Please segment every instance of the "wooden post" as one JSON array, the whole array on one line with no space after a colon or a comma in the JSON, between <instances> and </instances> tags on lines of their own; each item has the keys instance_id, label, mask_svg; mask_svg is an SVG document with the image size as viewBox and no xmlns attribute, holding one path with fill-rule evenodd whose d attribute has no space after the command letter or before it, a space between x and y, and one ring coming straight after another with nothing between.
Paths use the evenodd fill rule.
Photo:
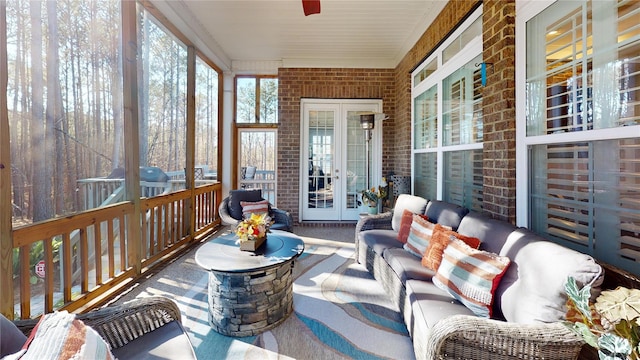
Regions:
<instances>
[{"instance_id":1,"label":"wooden post","mask_svg":"<svg viewBox=\"0 0 640 360\"><path fill-rule=\"evenodd\" d=\"M140 274L141 270L142 252L141 226L140 221L141 212L140 189L139 156L140 141L139 136L137 64L138 51L137 26L137 14L136 7L138 3L134 0L122 0L122 25L123 77L123 94L125 146L125 187L126 199L132 202L134 206L132 218L127 220L128 252L128 265L134 268L135 274Z\"/></svg>"},{"instance_id":2,"label":"wooden post","mask_svg":"<svg viewBox=\"0 0 640 360\"><path fill-rule=\"evenodd\" d=\"M8 82L7 45L6 0L0 0L0 290L0 312L8 318L13 319L14 308L13 303L14 294L12 276L13 276L12 255L13 244L12 229L11 167L10 160L10 136L8 116L7 91Z\"/></svg>"},{"instance_id":3,"label":"wooden post","mask_svg":"<svg viewBox=\"0 0 640 360\"><path fill-rule=\"evenodd\" d=\"M196 70L196 52L194 46L188 46L187 51L187 90L186 105L187 109L186 118L186 162L185 177L187 189L191 189L191 194L190 198L186 200L185 204L186 208L184 213L186 218L184 219L187 226L186 232L192 239L196 228L195 225L195 193L193 190L195 187L195 178L194 174L195 162L195 129L196 109L195 102Z\"/></svg>"}]
</instances>

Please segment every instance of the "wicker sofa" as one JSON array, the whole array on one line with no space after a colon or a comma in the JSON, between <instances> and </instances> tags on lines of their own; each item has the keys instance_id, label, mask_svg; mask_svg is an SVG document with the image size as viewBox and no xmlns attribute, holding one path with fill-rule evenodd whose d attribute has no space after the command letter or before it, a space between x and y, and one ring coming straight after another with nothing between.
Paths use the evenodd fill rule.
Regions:
<instances>
[{"instance_id":1,"label":"wicker sofa","mask_svg":"<svg viewBox=\"0 0 640 360\"><path fill-rule=\"evenodd\" d=\"M564 285L568 276L573 276L581 285L591 284L594 298L604 277L602 268L591 257L550 242L528 230L503 221L492 219L458 206L440 201L430 201L411 195L400 195L392 212L364 217L357 223L355 238L356 250L355 257L383 286L403 313L404 320L413 342L416 359L577 359L585 343L559 322L564 315L565 294ZM481 239L480 249L508 257L511 261L495 292L492 318L479 317L432 282L435 272L423 266L420 258L406 251L397 237L404 208L416 214L425 214L429 221L449 226L460 234Z\"/></svg>"},{"instance_id":2,"label":"wicker sofa","mask_svg":"<svg viewBox=\"0 0 640 360\"><path fill-rule=\"evenodd\" d=\"M84 323L95 330L111 349L111 353L118 359L173 359L180 360L197 359L188 336L181 323L181 313L175 302L167 298L156 296L135 299L121 305L110 306L75 316ZM0 357L13 353L19 350L40 319L20 320L13 322L14 327L0 315L2 319ZM22 334L17 333L16 327Z\"/></svg>"}]
</instances>

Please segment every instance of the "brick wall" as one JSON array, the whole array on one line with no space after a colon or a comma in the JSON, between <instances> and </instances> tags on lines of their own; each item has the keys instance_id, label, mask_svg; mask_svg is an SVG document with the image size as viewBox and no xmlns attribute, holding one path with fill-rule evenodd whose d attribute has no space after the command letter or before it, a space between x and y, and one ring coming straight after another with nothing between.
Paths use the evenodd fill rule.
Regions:
<instances>
[{"instance_id":1,"label":"brick wall","mask_svg":"<svg viewBox=\"0 0 640 360\"><path fill-rule=\"evenodd\" d=\"M395 111L395 102L394 73L393 69L341 69L319 68L281 68L278 73L279 91L279 118L280 124L278 132L278 193L277 201L278 207L290 211L294 217L295 222L299 220L299 215L300 133L300 102L302 98L368 99L383 99L383 112L390 115L391 120ZM391 128L386 120L383 129L383 175L388 172L392 164L385 160L391 157L393 142L386 140L392 137L389 132Z\"/></svg>"},{"instance_id":2,"label":"brick wall","mask_svg":"<svg viewBox=\"0 0 640 360\"><path fill-rule=\"evenodd\" d=\"M411 71L478 5L479 1L451 0L410 51L404 57L395 69L318 69L284 68L279 70L279 114L280 122L278 152L279 165L278 206L293 212L296 220L298 216L300 117L300 98L378 98L383 100L384 112L391 117L384 124L382 166L384 175L393 172L400 175L411 175ZM483 91L484 135L484 212L493 217L515 222L515 26L515 0L484 0L483 5L483 57L485 62L494 63L487 71L487 85Z\"/></svg>"},{"instance_id":3,"label":"brick wall","mask_svg":"<svg viewBox=\"0 0 640 360\"><path fill-rule=\"evenodd\" d=\"M516 182L515 161L516 163L515 116L515 1L495 0L484 1L483 16L483 60L494 65L488 65L487 72L487 84L483 90L483 115L484 137L483 160L483 208L484 212L495 218L515 223L516 203L515 205Z\"/></svg>"}]
</instances>

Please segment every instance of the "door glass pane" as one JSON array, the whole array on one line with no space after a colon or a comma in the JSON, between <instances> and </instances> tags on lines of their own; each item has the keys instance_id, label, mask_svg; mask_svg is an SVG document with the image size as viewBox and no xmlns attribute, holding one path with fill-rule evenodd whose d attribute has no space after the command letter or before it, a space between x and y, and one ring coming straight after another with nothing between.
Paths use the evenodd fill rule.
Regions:
<instances>
[{"instance_id":1,"label":"door glass pane","mask_svg":"<svg viewBox=\"0 0 640 360\"><path fill-rule=\"evenodd\" d=\"M276 171L276 130L254 130L242 129L240 132L240 142L239 157L240 155L239 177L240 187L247 189L261 189L263 198L268 200L272 205L277 205L275 197L276 191L276 181L275 177Z\"/></svg>"},{"instance_id":2,"label":"door glass pane","mask_svg":"<svg viewBox=\"0 0 640 360\"><path fill-rule=\"evenodd\" d=\"M308 142L309 146L308 203L308 208L333 208L333 192L331 184L331 175L333 174L334 152L334 111L309 111L309 123Z\"/></svg>"},{"instance_id":3,"label":"door glass pane","mask_svg":"<svg viewBox=\"0 0 640 360\"><path fill-rule=\"evenodd\" d=\"M364 132L360 124L360 112L352 111L347 112L347 140L346 181L346 209L354 209L358 208L360 204L358 199L360 192L366 188L366 171L367 162L365 161L366 153Z\"/></svg>"}]
</instances>

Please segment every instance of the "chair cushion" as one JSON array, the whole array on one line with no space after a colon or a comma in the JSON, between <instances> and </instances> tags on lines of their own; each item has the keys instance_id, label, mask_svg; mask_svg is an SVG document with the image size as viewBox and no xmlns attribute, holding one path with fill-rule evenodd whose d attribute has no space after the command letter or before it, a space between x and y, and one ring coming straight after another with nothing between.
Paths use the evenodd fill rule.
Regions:
<instances>
[{"instance_id":1,"label":"chair cushion","mask_svg":"<svg viewBox=\"0 0 640 360\"><path fill-rule=\"evenodd\" d=\"M413 324L412 328L421 324L426 324L427 328L431 328L439 321L450 316L459 314L474 315L471 311L444 291L436 286L432 282L417 280L407 280L406 285L406 292L412 307ZM426 341L423 339L414 339L414 341Z\"/></svg>"},{"instance_id":2,"label":"chair cushion","mask_svg":"<svg viewBox=\"0 0 640 360\"><path fill-rule=\"evenodd\" d=\"M478 317L491 318L493 310L494 294L503 275L510 263L509 258L492 253L474 249L462 241L454 238L445 249L441 263L433 279L433 283L450 294L471 310Z\"/></svg>"},{"instance_id":3,"label":"chair cushion","mask_svg":"<svg viewBox=\"0 0 640 360\"><path fill-rule=\"evenodd\" d=\"M453 230L457 230L463 217L468 214L469 210L461 206L445 202L443 201L433 200L426 206L425 214L432 222L451 227Z\"/></svg>"},{"instance_id":4,"label":"chair cushion","mask_svg":"<svg viewBox=\"0 0 640 360\"><path fill-rule=\"evenodd\" d=\"M243 215L241 201L252 202L256 202L264 199L261 197L261 189L256 189L254 190L231 190L229 193L228 206L227 204L229 215L237 220L243 220Z\"/></svg>"},{"instance_id":5,"label":"chair cushion","mask_svg":"<svg viewBox=\"0 0 640 360\"><path fill-rule=\"evenodd\" d=\"M130 359L141 360L176 359L185 360L196 359L193 348L188 336L181 324L177 321L172 321L142 336L121 347L113 350L114 355L120 360Z\"/></svg>"},{"instance_id":6,"label":"chair cushion","mask_svg":"<svg viewBox=\"0 0 640 360\"><path fill-rule=\"evenodd\" d=\"M428 202L427 200L421 197L407 194L400 194L396 200L393 213L391 226L394 231L399 232L404 209L408 210L415 214L424 214L424 212Z\"/></svg>"},{"instance_id":7,"label":"chair cushion","mask_svg":"<svg viewBox=\"0 0 640 360\"><path fill-rule=\"evenodd\" d=\"M496 302L494 308L497 312L501 310L505 319L510 322L529 323L560 321L564 319L566 309L565 304L567 300L565 285L569 276L573 276L580 287L590 285L592 289L592 300L597 296L604 274L601 266L590 256L562 246L547 240L526 229L518 229L509 236L499 255L510 257L512 264L506 272L496 292Z\"/></svg>"},{"instance_id":8,"label":"chair cushion","mask_svg":"<svg viewBox=\"0 0 640 360\"><path fill-rule=\"evenodd\" d=\"M27 338L16 326L13 322L9 320L0 313L0 358L5 356L9 354L13 354L21 349L23 344L26 342Z\"/></svg>"}]
</instances>

